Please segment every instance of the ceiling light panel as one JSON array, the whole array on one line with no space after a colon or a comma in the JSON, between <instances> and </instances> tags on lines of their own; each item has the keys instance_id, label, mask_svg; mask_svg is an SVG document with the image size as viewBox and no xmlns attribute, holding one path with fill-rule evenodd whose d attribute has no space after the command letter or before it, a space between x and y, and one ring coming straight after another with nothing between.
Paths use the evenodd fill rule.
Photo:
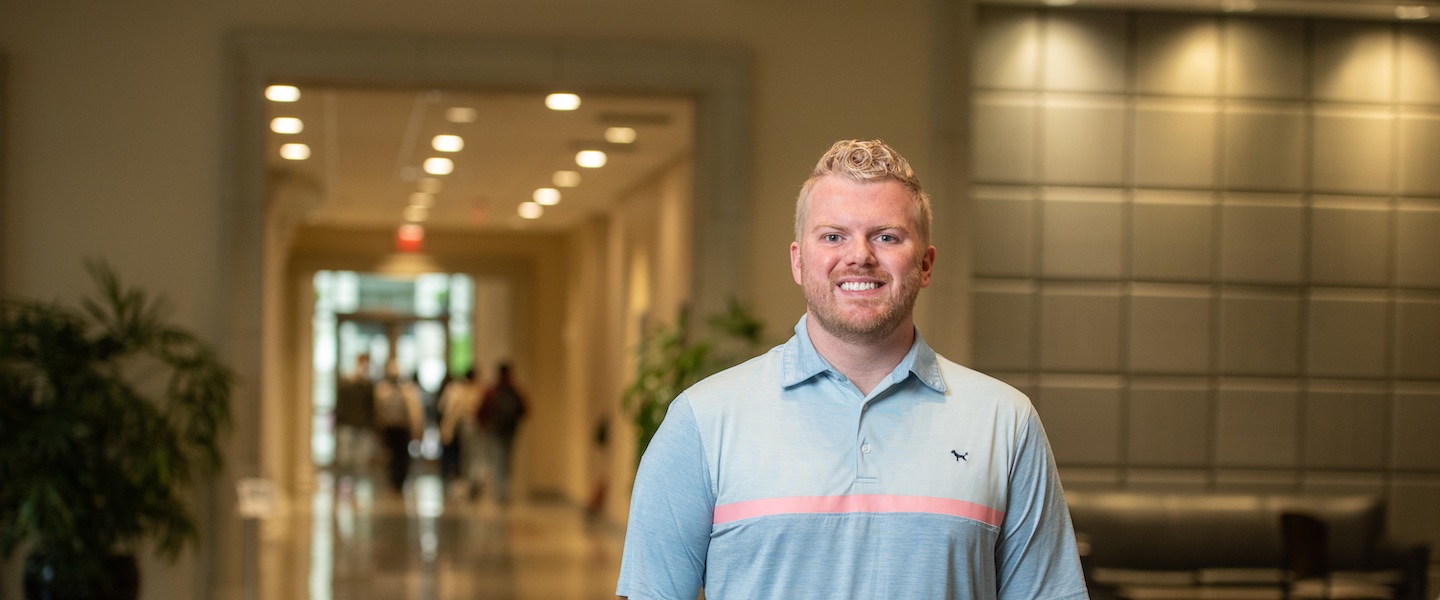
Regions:
<instances>
[{"instance_id":1,"label":"ceiling light panel","mask_svg":"<svg viewBox=\"0 0 1440 600\"><path fill-rule=\"evenodd\" d=\"M408 198L408 205L413 206L419 206L427 208L434 206L434 196L435 195L423 192L412 192Z\"/></svg>"},{"instance_id":2,"label":"ceiling light panel","mask_svg":"<svg viewBox=\"0 0 1440 600\"><path fill-rule=\"evenodd\" d=\"M451 159L442 157L432 157L425 160L423 164L423 170L430 175L447 175L453 172L454 168L454 164Z\"/></svg>"},{"instance_id":3,"label":"ceiling light panel","mask_svg":"<svg viewBox=\"0 0 1440 600\"><path fill-rule=\"evenodd\" d=\"M403 217L407 222L416 223L426 221L429 215L429 210L427 207L418 205L410 205L405 208L403 212Z\"/></svg>"},{"instance_id":4,"label":"ceiling light panel","mask_svg":"<svg viewBox=\"0 0 1440 600\"><path fill-rule=\"evenodd\" d=\"M581 103L580 97L574 93L562 92L548 94L545 100L546 107L552 110L561 111L572 111L578 109Z\"/></svg>"},{"instance_id":5,"label":"ceiling light panel","mask_svg":"<svg viewBox=\"0 0 1440 600\"><path fill-rule=\"evenodd\" d=\"M432 177L427 177L416 180L417 189L421 192L432 195L440 193L444 186L442 180Z\"/></svg>"},{"instance_id":6,"label":"ceiling light panel","mask_svg":"<svg viewBox=\"0 0 1440 600\"><path fill-rule=\"evenodd\" d=\"M597 150L584 150L576 153L576 164L585 168L599 168L604 166L608 163L608 158L605 152Z\"/></svg>"},{"instance_id":7,"label":"ceiling light panel","mask_svg":"<svg viewBox=\"0 0 1440 600\"><path fill-rule=\"evenodd\" d=\"M445 112L445 118L448 122L460 124L473 123L478 119L478 111L470 107L450 107Z\"/></svg>"},{"instance_id":8,"label":"ceiling light panel","mask_svg":"<svg viewBox=\"0 0 1440 600\"><path fill-rule=\"evenodd\" d=\"M290 160L297 161L309 159L311 151L308 145L301 143L288 143L280 146L279 152L281 157Z\"/></svg>"},{"instance_id":9,"label":"ceiling light panel","mask_svg":"<svg viewBox=\"0 0 1440 600\"><path fill-rule=\"evenodd\" d=\"M464 141L461 136L449 134L436 135L432 140L432 148L437 151L442 152L458 152L464 148Z\"/></svg>"},{"instance_id":10,"label":"ceiling light panel","mask_svg":"<svg viewBox=\"0 0 1440 600\"><path fill-rule=\"evenodd\" d=\"M1427 7L1422 5L1397 5L1395 8L1395 14L1396 18L1404 20L1422 20L1429 18L1429 11Z\"/></svg>"},{"instance_id":11,"label":"ceiling light panel","mask_svg":"<svg viewBox=\"0 0 1440 600\"><path fill-rule=\"evenodd\" d=\"M543 206L552 206L558 204L561 199L561 194L557 189L551 188L538 188L532 195L533 201Z\"/></svg>"},{"instance_id":12,"label":"ceiling light panel","mask_svg":"<svg viewBox=\"0 0 1440 600\"><path fill-rule=\"evenodd\" d=\"M533 220L539 218L543 215L544 209L541 205L534 202L522 202L517 208L517 213L521 218Z\"/></svg>"},{"instance_id":13,"label":"ceiling light panel","mask_svg":"<svg viewBox=\"0 0 1440 600\"><path fill-rule=\"evenodd\" d=\"M570 188L577 187L581 181L581 176L579 172L568 170L561 170L554 173L552 177L552 182L556 187Z\"/></svg>"},{"instance_id":14,"label":"ceiling light panel","mask_svg":"<svg viewBox=\"0 0 1440 600\"><path fill-rule=\"evenodd\" d=\"M615 144L629 144L635 142L637 137L637 133L635 129L628 127L608 127L604 133L604 139L608 142Z\"/></svg>"},{"instance_id":15,"label":"ceiling light panel","mask_svg":"<svg viewBox=\"0 0 1440 600\"><path fill-rule=\"evenodd\" d=\"M265 93L265 97L269 100L276 102L294 102L299 100L301 95L300 91L297 87L289 85L271 85L266 88Z\"/></svg>"},{"instance_id":16,"label":"ceiling light panel","mask_svg":"<svg viewBox=\"0 0 1440 600\"><path fill-rule=\"evenodd\" d=\"M277 117L272 119L270 127L272 132L279 134L297 134L303 131L304 128L301 119L293 117Z\"/></svg>"}]
</instances>

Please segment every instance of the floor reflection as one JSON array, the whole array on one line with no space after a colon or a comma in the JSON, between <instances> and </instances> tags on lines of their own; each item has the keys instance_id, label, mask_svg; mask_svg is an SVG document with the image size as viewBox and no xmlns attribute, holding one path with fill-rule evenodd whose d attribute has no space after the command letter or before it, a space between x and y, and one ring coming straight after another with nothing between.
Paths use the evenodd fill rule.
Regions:
<instances>
[{"instance_id":1,"label":"floor reflection","mask_svg":"<svg viewBox=\"0 0 1440 600\"><path fill-rule=\"evenodd\" d=\"M579 508L569 504L528 502L501 506L483 497L472 501L466 494L448 493L437 475L414 475L401 495L376 481L336 481L324 472L307 511L298 509L291 516L266 522L260 534L260 598L280 600L466 600L613 599L623 535L615 525L588 524Z\"/></svg>"}]
</instances>

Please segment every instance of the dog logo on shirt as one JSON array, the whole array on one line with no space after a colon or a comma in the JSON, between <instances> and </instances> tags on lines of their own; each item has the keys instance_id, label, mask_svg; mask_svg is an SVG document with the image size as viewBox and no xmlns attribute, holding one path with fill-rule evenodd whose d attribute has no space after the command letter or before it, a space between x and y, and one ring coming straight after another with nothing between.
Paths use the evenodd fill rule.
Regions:
<instances>
[{"instance_id":1,"label":"dog logo on shirt","mask_svg":"<svg viewBox=\"0 0 1440 600\"><path fill-rule=\"evenodd\" d=\"M962 454L952 449L951 454L955 456L956 462L964 461L968 463L968 452Z\"/></svg>"}]
</instances>

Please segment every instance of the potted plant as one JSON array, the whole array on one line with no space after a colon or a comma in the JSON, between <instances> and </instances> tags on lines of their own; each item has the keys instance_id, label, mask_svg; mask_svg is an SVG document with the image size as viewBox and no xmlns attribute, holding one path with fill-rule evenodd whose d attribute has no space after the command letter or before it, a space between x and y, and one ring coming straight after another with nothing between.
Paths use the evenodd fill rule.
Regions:
<instances>
[{"instance_id":1,"label":"potted plant","mask_svg":"<svg viewBox=\"0 0 1440 600\"><path fill-rule=\"evenodd\" d=\"M87 266L99 290L76 307L29 300L0 300L0 550L6 558L27 547L24 580L26 598L75 599L136 598L139 580L133 555L142 543L153 542L157 555L173 561L187 544L197 541L197 528L187 503L187 490L198 474L221 467L219 436L228 424L234 376L209 346L191 333L165 321L165 304L136 288L123 287L111 267L92 261Z\"/></svg>"},{"instance_id":2,"label":"potted plant","mask_svg":"<svg viewBox=\"0 0 1440 600\"><path fill-rule=\"evenodd\" d=\"M670 404L678 394L703 378L751 357L762 343L763 324L752 315L744 305L732 298L728 300L726 312L710 316L709 323L711 335L699 340L691 340L687 313L682 310L674 326L661 324L645 332L637 350L638 358L635 378L623 393L624 406L632 412L637 431L637 461L641 457L662 422Z\"/></svg>"}]
</instances>

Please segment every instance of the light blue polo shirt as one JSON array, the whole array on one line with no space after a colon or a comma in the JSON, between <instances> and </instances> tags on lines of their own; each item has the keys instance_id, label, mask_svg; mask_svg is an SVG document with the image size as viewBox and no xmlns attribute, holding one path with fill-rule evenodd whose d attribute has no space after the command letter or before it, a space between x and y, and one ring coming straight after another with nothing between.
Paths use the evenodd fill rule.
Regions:
<instances>
[{"instance_id":1,"label":"light blue polo shirt","mask_svg":"<svg viewBox=\"0 0 1440 600\"><path fill-rule=\"evenodd\" d=\"M1030 400L1009 385L939 357L919 336L901 363L867 397L822 358L810 342L803 316L788 343L698 383L677 397L644 456L637 472L617 594L635 599L694 600L703 585L707 600L800 599L1070 599L1086 597L1074 536L1048 443Z\"/></svg>"}]
</instances>

